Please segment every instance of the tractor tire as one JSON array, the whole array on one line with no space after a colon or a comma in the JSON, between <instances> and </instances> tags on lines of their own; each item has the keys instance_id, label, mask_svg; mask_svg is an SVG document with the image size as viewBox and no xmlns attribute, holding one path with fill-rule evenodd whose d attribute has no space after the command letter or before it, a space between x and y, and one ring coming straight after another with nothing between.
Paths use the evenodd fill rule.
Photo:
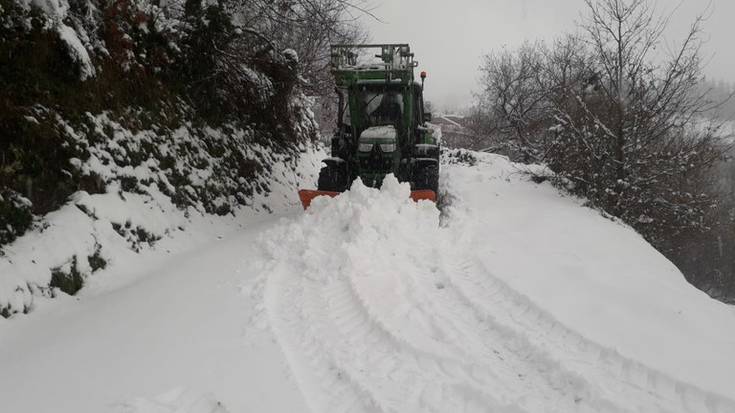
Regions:
<instances>
[{"instance_id":1,"label":"tractor tire","mask_svg":"<svg viewBox=\"0 0 735 413\"><path fill-rule=\"evenodd\" d=\"M414 186L413 190L431 190L438 194L439 172L439 166L437 161L433 160L422 160L413 168L412 181Z\"/></svg>"},{"instance_id":2,"label":"tractor tire","mask_svg":"<svg viewBox=\"0 0 735 413\"><path fill-rule=\"evenodd\" d=\"M349 175L347 171L346 164L333 164L328 164L320 170L318 181L318 190L322 191L337 192L343 192L347 190L349 185Z\"/></svg>"}]
</instances>

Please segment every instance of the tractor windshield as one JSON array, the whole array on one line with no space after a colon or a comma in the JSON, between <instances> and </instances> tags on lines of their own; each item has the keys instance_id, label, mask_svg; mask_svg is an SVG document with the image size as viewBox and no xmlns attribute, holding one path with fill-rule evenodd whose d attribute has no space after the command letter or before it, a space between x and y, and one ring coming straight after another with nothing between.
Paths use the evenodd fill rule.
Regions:
<instances>
[{"instance_id":1,"label":"tractor windshield","mask_svg":"<svg viewBox=\"0 0 735 413\"><path fill-rule=\"evenodd\" d=\"M404 107L402 95L398 90L362 90L361 99L366 120L367 126L374 126L393 125L398 126L402 119Z\"/></svg>"}]
</instances>

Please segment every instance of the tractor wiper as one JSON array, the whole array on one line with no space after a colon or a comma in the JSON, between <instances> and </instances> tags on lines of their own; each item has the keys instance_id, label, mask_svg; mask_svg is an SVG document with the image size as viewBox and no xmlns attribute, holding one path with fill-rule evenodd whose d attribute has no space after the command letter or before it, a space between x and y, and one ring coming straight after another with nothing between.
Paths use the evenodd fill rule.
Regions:
<instances>
[{"instance_id":1,"label":"tractor wiper","mask_svg":"<svg viewBox=\"0 0 735 413\"><path fill-rule=\"evenodd\" d=\"M384 96L381 94L377 94L374 96L368 101L364 103L363 110L367 108L372 102L374 100L379 96Z\"/></svg>"}]
</instances>

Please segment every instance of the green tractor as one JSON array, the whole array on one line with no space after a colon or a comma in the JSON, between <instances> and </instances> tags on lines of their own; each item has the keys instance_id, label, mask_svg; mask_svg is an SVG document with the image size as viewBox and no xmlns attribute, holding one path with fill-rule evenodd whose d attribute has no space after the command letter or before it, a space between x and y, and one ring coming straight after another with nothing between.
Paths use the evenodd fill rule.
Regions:
<instances>
[{"instance_id":1,"label":"green tractor","mask_svg":"<svg viewBox=\"0 0 735 413\"><path fill-rule=\"evenodd\" d=\"M424 108L423 91L426 74L422 71L420 84L414 77L414 70L417 64L408 44L382 44L378 45L331 45L331 58L332 72L335 77L338 102L337 128L331 142L331 157L324 160L325 166L321 169L318 182L318 190L303 190L299 192L304 208L308 208L313 198L322 195L334 196L349 189L352 182L359 177L366 186L379 187L387 174L394 174L400 182L410 182L412 190L412 198L416 200L425 199L436 201L439 177L440 131L430 126L431 116ZM364 62L366 56L373 61Z\"/></svg>"}]
</instances>

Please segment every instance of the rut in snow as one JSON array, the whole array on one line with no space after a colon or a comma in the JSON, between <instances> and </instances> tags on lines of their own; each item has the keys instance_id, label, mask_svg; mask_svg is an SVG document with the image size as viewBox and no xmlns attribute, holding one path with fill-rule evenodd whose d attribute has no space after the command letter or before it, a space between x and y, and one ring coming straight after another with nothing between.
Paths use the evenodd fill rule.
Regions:
<instances>
[{"instance_id":1,"label":"rut in snow","mask_svg":"<svg viewBox=\"0 0 735 413\"><path fill-rule=\"evenodd\" d=\"M269 323L313 412L340 412L483 412L487 411L528 412L584 412L731 411L731 402L674 380L597 345L566 328L486 270L473 257L471 228L439 227L439 211L431 204L408 201L409 187L388 179L380 191L356 184L352 190L333 200L318 199L304 216L271 232L264 240L271 261L266 265L265 307Z\"/></svg>"}]
</instances>

